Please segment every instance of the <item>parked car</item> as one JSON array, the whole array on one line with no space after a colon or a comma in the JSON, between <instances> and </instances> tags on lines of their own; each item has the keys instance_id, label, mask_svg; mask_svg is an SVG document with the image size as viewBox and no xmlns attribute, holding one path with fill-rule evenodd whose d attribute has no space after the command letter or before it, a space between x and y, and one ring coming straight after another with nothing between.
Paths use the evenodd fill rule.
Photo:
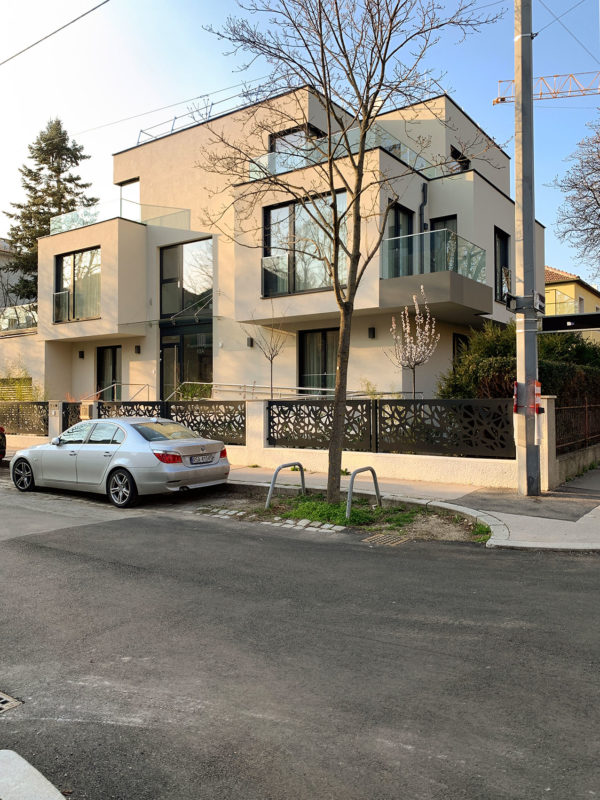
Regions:
<instances>
[{"instance_id":1,"label":"parked car","mask_svg":"<svg viewBox=\"0 0 600 800\"><path fill-rule=\"evenodd\" d=\"M0 461L3 460L6 454L6 438L5 429L0 425Z\"/></svg>"},{"instance_id":2,"label":"parked car","mask_svg":"<svg viewBox=\"0 0 600 800\"><path fill-rule=\"evenodd\" d=\"M132 505L139 495L174 492L226 483L230 468L223 442L203 438L185 426L167 419L144 417L81 421L48 443L18 451L10 462L10 475L18 490L25 492L41 486L106 494L115 506L122 508Z\"/></svg>"}]
</instances>

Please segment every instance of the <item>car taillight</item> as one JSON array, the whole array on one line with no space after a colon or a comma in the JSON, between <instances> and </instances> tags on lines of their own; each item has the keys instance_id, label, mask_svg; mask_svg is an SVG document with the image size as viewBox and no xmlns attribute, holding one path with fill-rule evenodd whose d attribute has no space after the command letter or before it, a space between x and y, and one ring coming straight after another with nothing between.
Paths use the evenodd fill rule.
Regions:
<instances>
[{"instance_id":1,"label":"car taillight","mask_svg":"<svg viewBox=\"0 0 600 800\"><path fill-rule=\"evenodd\" d=\"M182 458L180 454L171 452L159 451L153 451L157 459L163 463L167 464L171 464L182 463Z\"/></svg>"},{"instance_id":2,"label":"car taillight","mask_svg":"<svg viewBox=\"0 0 600 800\"><path fill-rule=\"evenodd\" d=\"M226 448L223 448L220 453L220 459L228 458L227 457L227 452Z\"/></svg>"}]
</instances>

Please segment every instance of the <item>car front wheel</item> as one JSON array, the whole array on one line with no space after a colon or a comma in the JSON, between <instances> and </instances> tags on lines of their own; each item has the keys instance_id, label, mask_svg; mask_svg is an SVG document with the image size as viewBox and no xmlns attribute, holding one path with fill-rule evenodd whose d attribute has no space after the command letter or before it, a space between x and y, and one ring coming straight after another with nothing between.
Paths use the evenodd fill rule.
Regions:
<instances>
[{"instance_id":1,"label":"car front wheel","mask_svg":"<svg viewBox=\"0 0 600 800\"><path fill-rule=\"evenodd\" d=\"M107 491L110 501L116 506L120 508L124 508L132 506L137 498L137 491L135 483L130 473L124 469L116 469L109 476L107 487Z\"/></svg>"},{"instance_id":2,"label":"car front wheel","mask_svg":"<svg viewBox=\"0 0 600 800\"><path fill-rule=\"evenodd\" d=\"M32 468L28 461L24 459L18 459L13 468L13 481L18 490L25 492L34 490L35 484Z\"/></svg>"}]
</instances>

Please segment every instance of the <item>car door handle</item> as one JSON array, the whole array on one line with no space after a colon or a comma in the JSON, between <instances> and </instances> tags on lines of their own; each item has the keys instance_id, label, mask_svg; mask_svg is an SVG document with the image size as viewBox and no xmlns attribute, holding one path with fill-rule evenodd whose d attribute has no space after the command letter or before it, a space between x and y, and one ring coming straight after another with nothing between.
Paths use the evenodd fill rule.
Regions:
<instances>
[{"instance_id":1,"label":"car door handle","mask_svg":"<svg viewBox=\"0 0 600 800\"><path fill-rule=\"evenodd\" d=\"M71 456L75 456L77 455L77 451L70 451L69 454Z\"/></svg>"},{"instance_id":2,"label":"car door handle","mask_svg":"<svg viewBox=\"0 0 600 800\"><path fill-rule=\"evenodd\" d=\"M112 455L112 453L110 452L106 452L102 455L104 455L104 457L111 457Z\"/></svg>"}]
</instances>

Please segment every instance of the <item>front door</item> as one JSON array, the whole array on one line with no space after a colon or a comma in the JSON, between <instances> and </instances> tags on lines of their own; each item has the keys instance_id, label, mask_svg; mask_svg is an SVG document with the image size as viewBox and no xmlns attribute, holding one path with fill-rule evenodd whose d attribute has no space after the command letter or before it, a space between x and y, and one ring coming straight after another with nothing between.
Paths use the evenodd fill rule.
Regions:
<instances>
[{"instance_id":1,"label":"front door","mask_svg":"<svg viewBox=\"0 0 600 800\"><path fill-rule=\"evenodd\" d=\"M170 336L168 337L163 337L161 352L162 362L162 385L161 398L164 400L171 398L181 382L180 375L179 336Z\"/></svg>"},{"instance_id":2,"label":"front door","mask_svg":"<svg viewBox=\"0 0 600 800\"><path fill-rule=\"evenodd\" d=\"M104 401L112 401L121 400L121 345L115 346L106 346L97 348L97 385L98 399Z\"/></svg>"}]
</instances>

